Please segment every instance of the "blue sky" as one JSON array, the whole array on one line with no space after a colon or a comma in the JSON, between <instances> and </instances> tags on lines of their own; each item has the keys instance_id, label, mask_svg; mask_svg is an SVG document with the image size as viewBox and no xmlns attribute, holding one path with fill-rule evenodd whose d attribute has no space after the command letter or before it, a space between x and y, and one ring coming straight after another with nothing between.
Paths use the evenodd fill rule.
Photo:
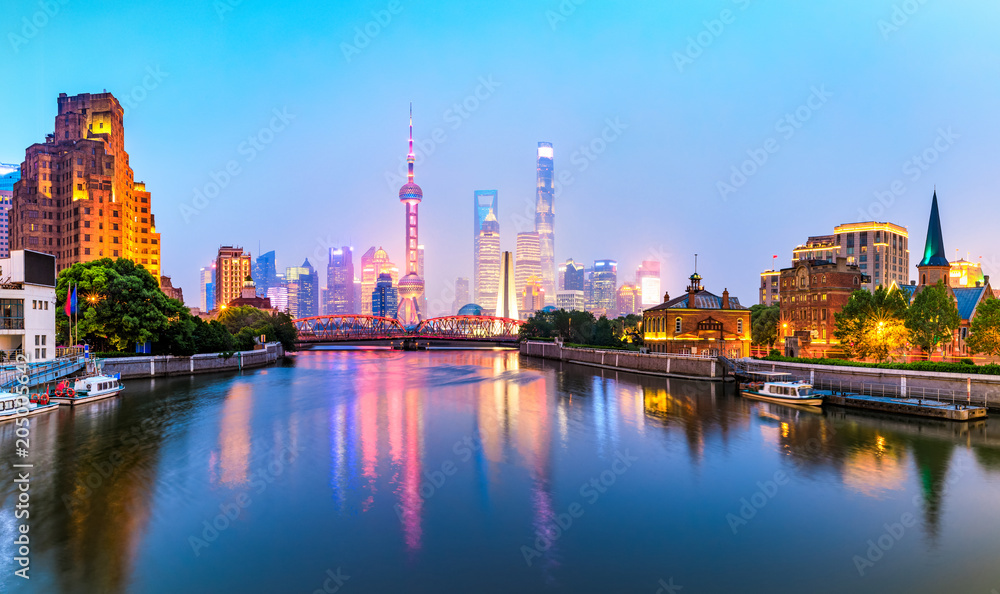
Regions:
<instances>
[{"instance_id":1,"label":"blue sky","mask_svg":"<svg viewBox=\"0 0 1000 594\"><path fill-rule=\"evenodd\" d=\"M831 233L836 224L874 218L909 227L914 265L923 242L931 193L937 184L947 249L982 258L987 273L1000 269L1000 252L995 241L1000 74L1000 6L990 2L850 1L831 3L737 1L699 2L600 2L593 0L479 2L281 2L246 0L147 2L52 0L49 17L37 2L4 3L0 27L5 85L0 102L7 117L0 139L0 162L21 162L25 148L52 131L58 93L113 92L126 104L126 145L138 180L146 181L163 242L163 269L196 305L198 268L210 261L221 243L277 251L279 267L298 265L307 257L325 273L325 247L383 245L395 262L403 262L403 210L396 195L405 156L408 102L414 103L415 136L428 150L417 159L416 180L422 187L421 242L426 245L428 301L449 307L451 281L472 274L471 210L474 189L499 189L502 245L513 250L515 233L530 229L534 197L534 155L538 140L554 143L557 175L568 175L556 201L556 260L618 259L620 281L631 277L641 258L663 259L664 289L677 294L691 271L695 252L708 290L728 289L745 303L755 303L760 273L776 254L783 265L806 236ZM207 203L195 200L215 179L226 186ZM25 30L25 18L44 25Z\"/></svg>"}]
</instances>

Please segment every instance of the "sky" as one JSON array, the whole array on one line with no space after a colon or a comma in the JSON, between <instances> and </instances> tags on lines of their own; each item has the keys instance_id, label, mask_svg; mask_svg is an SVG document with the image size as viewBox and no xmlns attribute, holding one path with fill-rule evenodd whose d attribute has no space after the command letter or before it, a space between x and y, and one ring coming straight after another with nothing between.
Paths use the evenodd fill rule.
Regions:
<instances>
[{"instance_id":1,"label":"sky","mask_svg":"<svg viewBox=\"0 0 1000 594\"><path fill-rule=\"evenodd\" d=\"M876 219L906 226L911 234L911 278L923 244L932 192L937 189L948 256L982 258L986 274L1000 270L996 238L1000 112L1000 5L993 2L859 0L819 3L724 0L714 2L561 0L316 2L241 0L200 0L153 2L51 0L47 3L4 1L0 10L0 54L4 68L0 162L22 162L25 148L53 131L57 94L113 92L125 106L125 143L137 180L146 181L162 242L162 268L197 306L199 269L213 260L219 245L242 245L254 255L275 249L280 270L309 260L325 279L328 247L352 245L358 258L370 246L383 246L397 265L404 261L404 213L397 192L404 180L409 102L413 103L417 183L421 185L420 240L426 247L426 286L431 315L451 307L455 277L471 277L473 191L498 189L502 247L513 251L517 232L533 230L536 144L553 142L557 183L555 261L617 259L620 283L631 280L641 259L661 260L664 291L679 295L693 270L695 253L706 289L756 304L761 270L790 264L793 247L842 223Z\"/></svg>"}]
</instances>

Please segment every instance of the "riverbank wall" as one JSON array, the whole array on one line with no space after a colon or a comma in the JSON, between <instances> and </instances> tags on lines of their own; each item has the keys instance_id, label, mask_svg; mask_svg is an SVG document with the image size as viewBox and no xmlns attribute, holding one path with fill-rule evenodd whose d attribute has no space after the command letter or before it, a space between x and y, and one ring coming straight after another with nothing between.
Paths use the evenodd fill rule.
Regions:
<instances>
[{"instance_id":1,"label":"riverbank wall","mask_svg":"<svg viewBox=\"0 0 1000 594\"><path fill-rule=\"evenodd\" d=\"M921 398L984 406L1000 410L1000 376L992 375L933 372L784 362L756 361L751 369L791 373L794 378L808 381L818 388L839 390L865 394Z\"/></svg>"},{"instance_id":2,"label":"riverbank wall","mask_svg":"<svg viewBox=\"0 0 1000 594\"><path fill-rule=\"evenodd\" d=\"M122 379L184 375L228 371L238 371L243 369L261 367L274 363L284 356L284 350L280 343L266 343L265 348L257 350L235 352L228 358L219 353L198 354L189 357L169 356L155 356L112 358L103 359L103 371L108 374L120 373Z\"/></svg>"},{"instance_id":3,"label":"riverbank wall","mask_svg":"<svg viewBox=\"0 0 1000 594\"><path fill-rule=\"evenodd\" d=\"M520 353L529 356L597 367L668 377L714 381L733 380L725 372L724 368L715 358L673 354L649 354L627 351L565 347L557 343L524 341L519 345Z\"/></svg>"}]
</instances>

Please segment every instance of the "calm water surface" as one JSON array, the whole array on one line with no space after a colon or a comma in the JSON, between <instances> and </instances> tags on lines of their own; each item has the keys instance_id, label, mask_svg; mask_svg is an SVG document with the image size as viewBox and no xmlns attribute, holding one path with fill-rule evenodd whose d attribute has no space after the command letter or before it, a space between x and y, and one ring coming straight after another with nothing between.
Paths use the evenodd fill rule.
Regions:
<instances>
[{"instance_id":1,"label":"calm water surface","mask_svg":"<svg viewBox=\"0 0 1000 594\"><path fill-rule=\"evenodd\" d=\"M1 424L0 590L14 592L227 592L272 593L355 592L684 592L1000 592L1000 432L995 421L949 424L831 410L818 413L740 399L729 386L660 379L528 359L509 351L329 351L298 354L286 365L242 374L128 381L124 397L47 414L34 422L30 440L30 582L13 577L15 536L14 423Z\"/></svg>"}]
</instances>

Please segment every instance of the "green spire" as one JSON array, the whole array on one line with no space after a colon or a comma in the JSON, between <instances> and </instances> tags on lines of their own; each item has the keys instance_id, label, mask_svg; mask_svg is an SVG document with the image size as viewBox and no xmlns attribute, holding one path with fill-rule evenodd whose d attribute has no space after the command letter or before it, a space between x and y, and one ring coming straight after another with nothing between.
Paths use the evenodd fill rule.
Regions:
<instances>
[{"instance_id":1,"label":"green spire","mask_svg":"<svg viewBox=\"0 0 1000 594\"><path fill-rule=\"evenodd\" d=\"M917 267L928 266L949 266L949 262L946 257L940 220L937 199L935 190L932 201L932 204L923 258Z\"/></svg>"}]
</instances>

